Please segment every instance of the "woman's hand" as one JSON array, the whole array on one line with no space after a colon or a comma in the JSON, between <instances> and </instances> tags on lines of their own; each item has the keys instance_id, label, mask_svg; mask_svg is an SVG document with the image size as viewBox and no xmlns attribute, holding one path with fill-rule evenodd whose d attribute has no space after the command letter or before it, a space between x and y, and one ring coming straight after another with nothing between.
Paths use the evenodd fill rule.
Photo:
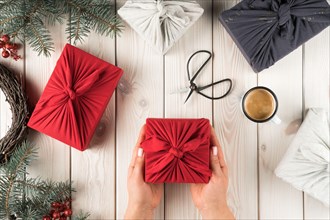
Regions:
<instances>
[{"instance_id":1,"label":"woman's hand","mask_svg":"<svg viewBox=\"0 0 330 220\"><path fill-rule=\"evenodd\" d=\"M152 219L154 215L154 209L159 205L164 189L163 184L152 184L144 182L144 156L143 149L139 147L141 143L145 138L145 126L143 126L140 133L137 143L135 147L130 165L128 172L128 205L125 216L125 219Z\"/></svg>"},{"instance_id":2,"label":"woman's hand","mask_svg":"<svg viewBox=\"0 0 330 220\"><path fill-rule=\"evenodd\" d=\"M228 169L224 159L223 153L220 146L219 142L216 136L213 127L211 133L211 141L212 151L210 155L210 162L212 171L212 175L208 184L191 184L190 190L191 190L193 201L195 205L200 211L203 219L234 219L234 217L227 205L227 199L228 177Z\"/></svg>"}]
</instances>

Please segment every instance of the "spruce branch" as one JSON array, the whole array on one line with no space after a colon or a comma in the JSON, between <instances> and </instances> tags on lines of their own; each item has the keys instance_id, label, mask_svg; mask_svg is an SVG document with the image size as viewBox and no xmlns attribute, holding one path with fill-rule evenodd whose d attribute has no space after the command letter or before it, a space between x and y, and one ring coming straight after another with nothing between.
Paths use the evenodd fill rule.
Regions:
<instances>
[{"instance_id":1,"label":"spruce branch","mask_svg":"<svg viewBox=\"0 0 330 220\"><path fill-rule=\"evenodd\" d=\"M12 219L14 214L17 218L26 219L41 219L46 214L50 212L52 202L66 202L71 198L71 194L73 191L71 182L57 182L50 180L43 180L40 178L27 178L26 168L37 155L37 147L26 142L23 142L22 146L16 148L11 157L9 162L0 166L0 219ZM88 216L88 214L83 214L83 216Z\"/></svg>"},{"instance_id":2,"label":"spruce branch","mask_svg":"<svg viewBox=\"0 0 330 220\"><path fill-rule=\"evenodd\" d=\"M12 157L8 163L4 165L5 171L5 175L6 175L8 179L15 179L17 176L21 178L26 174L26 166L30 165L31 161L32 161L36 158L37 154L37 148L33 145L26 141L24 141L20 147L16 148L15 152L13 153Z\"/></svg>"},{"instance_id":3,"label":"spruce branch","mask_svg":"<svg viewBox=\"0 0 330 220\"><path fill-rule=\"evenodd\" d=\"M98 34L113 37L122 30L123 26L117 17L115 9L112 3L107 0L45 0L6 0L0 2L0 32L6 33L23 41L24 40L40 55L50 56L51 52L55 50L52 38L48 28L59 23L63 23L64 18L69 15L66 31L69 40L72 40L74 44L81 42L89 35L92 30Z\"/></svg>"},{"instance_id":4,"label":"spruce branch","mask_svg":"<svg viewBox=\"0 0 330 220\"><path fill-rule=\"evenodd\" d=\"M114 7L107 1L101 0L96 3L92 1L88 1L84 0L80 1L76 0L67 0L68 5L71 10L71 20L68 24L70 28L66 30L69 35L68 39L73 41L75 44L78 41L82 41L82 38L78 36L81 35L86 36L92 30L99 34L113 37L116 33L120 33L120 32L123 27L119 21L116 16Z\"/></svg>"},{"instance_id":5,"label":"spruce branch","mask_svg":"<svg viewBox=\"0 0 330 220\"><path fill-rule=\"evenodd\" d=\"M36 155L36 147L30 147L29 143L23 142L22 146L18 148L13 154L8 164L4 165L5 169L5 176L1 178L0 191L2 191L1 195L1 199L4 209L4 213L0 213L0 217L6 217L10 220L10 215L12 214L10 210L14 206L15 198L20 197L21 193L22 193L20 189L14 188L15 178L23 178L26 173L25 167L29 165L31 161Z\"/></svg>"},{"instance_id":6,"label":"spruce branch","mask_svg":"<svg viewBox=\"0 0 330 220\"><path fill-rule=\"evenodd\" d=\"M90 215L89 213L83 213L80 209L80 211L77 216L73 217L73 220L87 220Z\"/></svg>"},{"instance_id":7,"label":"spruce branch","mask_svg":"<svg viewBox=\"0 0 330 220\"><path fill-rule=\"evenodd\" d=\"M51 36L49 32L46 28L40 21L37 20L35 21L29 25L25 31L25 39L30 45L33 49L34 50L38 52L38 55L43 54L46 56L50 56L51 54L50 52L54 51L54 44L53 44Z\"/></svg>"}]
</instances>

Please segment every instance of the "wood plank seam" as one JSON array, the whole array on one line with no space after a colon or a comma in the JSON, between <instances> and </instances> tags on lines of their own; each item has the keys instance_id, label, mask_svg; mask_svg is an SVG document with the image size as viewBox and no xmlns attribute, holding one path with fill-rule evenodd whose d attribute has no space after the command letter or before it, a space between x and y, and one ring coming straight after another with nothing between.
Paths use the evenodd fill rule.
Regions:
<instances>
[{"instance_id":1,"label":"wood plank seam","mask_svg":"<svg viewBox=\"0 0 330 220\"><path fill-rule=\"evenodd\" d=\"M114 214L114 218L118 217L117 216L117 200L118 196L117 185L117 167L116 169L117 161L117 126L118 120L117 122L118 104L118 88L117 86L114 93L115 101L115 109L114 107L115 113L115 120L114 118L115 123L114 128L115 128L114 133L114 166L115 164L114 171ZM115 43L114 47L115 59L115 65L118 66L118 62L117 51L118 42L117 35L115 35L114 38ZM114 0L114 8L116 16L118 16L119 18L117 7L117 0Z\"/></svg>"},{"instance_id":2,"label":"wood plank seam","mask_svg":"<svg viewBox=\"0 0 330 220\"><path fill-rule=\"evenodd\" d=\"M304 88L305 74L306 74L305 69L305 44L303 44L302 47L302 87L301 85L302 91L302 97L301 95L302 101L301 99L302 105L302 110L301 115L303 121L305 117L305 114L304 114L306 106L305 105L305 92ZM302 217L303 215L303 220L305 220L305 194L303 190L302 193L302 202L303 210Z\"/></svg>"}]
</instances>

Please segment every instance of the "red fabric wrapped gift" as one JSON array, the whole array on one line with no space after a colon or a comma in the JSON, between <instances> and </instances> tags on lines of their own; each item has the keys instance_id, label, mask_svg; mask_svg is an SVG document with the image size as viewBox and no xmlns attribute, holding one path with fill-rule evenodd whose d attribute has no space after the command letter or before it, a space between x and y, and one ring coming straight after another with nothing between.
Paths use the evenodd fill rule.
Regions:
<instances>
[{"instance_id":1,"label":"red fabric wrapped gift","mask_svg":"<svg viewBox=\"0 0 330 220\"><path fill-rule=\"evenodd\" d=\"M210 125L209 120L205 119L147 119L146 126L146 137L142 144L145 154L145 181L152 183L208 183L211 175L211 171L209 166L210 136Z\"/></svg>"},{"instance_id":2,"label":"red fabric wrapped gift","mask_svg":"<svg viewBox=\"0 0 330 220\"><path fill-rule=\"evenodd\" d=\"M32 115L28 123L29 127L46 134L75 148L82 151L87 148L99 121L116 87L119 80L123 73L121 69L98 58L75 47L67 44L64 49L46 86L42 95L38 102Z\"/></svg>"}]
</instances>

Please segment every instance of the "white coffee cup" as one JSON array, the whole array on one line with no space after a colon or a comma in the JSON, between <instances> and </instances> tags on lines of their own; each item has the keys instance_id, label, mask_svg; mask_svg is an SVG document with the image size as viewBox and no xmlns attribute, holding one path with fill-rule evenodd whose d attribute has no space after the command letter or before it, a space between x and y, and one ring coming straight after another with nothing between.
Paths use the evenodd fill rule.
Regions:
<instances>
[{"instance_id":1,"label":"white coffee cup","mask_svg":"<svg viewBox=\"0 0 330 220\"><path fill-rule=\"evenodd\" d=\"M242 99L241 104L242 110L245 116L252 121L258 123L263 123L268 121L272 121L276 124L281 124L281 119L276 115L278 107L278 100L274 92L268 88L262 86L258 86L252 88L245 93Z\"/></svg>"}]
</instances>

